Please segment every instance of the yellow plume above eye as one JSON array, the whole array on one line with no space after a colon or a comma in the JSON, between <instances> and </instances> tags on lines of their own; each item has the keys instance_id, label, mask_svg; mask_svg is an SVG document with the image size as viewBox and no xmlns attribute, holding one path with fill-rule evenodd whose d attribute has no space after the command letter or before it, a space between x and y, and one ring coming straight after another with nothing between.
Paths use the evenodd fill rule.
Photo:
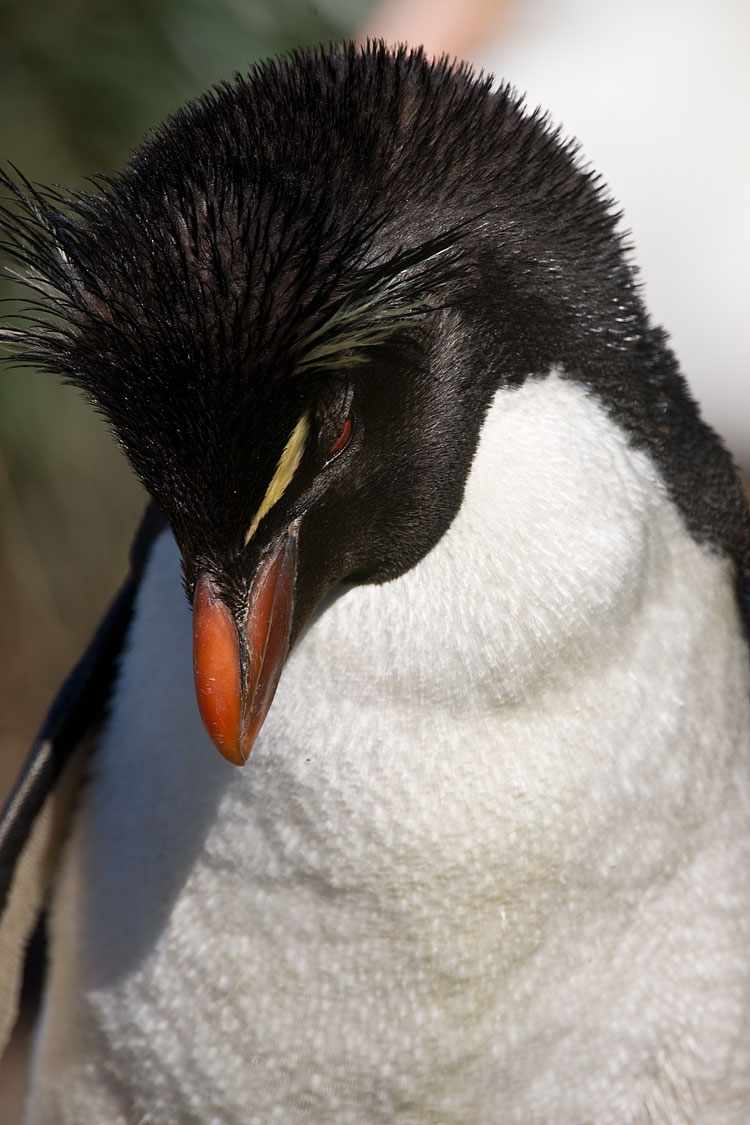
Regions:
<instances>
[{"instance_id":1,"label":"yellow plume above eye","mask_svg":"<svg viewBox=\"0 0 750 1125\"><path fill-rule=\"evenodd\" d=\"M261 521L282 496L291 482L301 462L309 432L309 410L300 417L282 452L274 474L269 484L261 504L254 517L245 537L244 546L249 543Z\"/></svg>"}]
</instances>

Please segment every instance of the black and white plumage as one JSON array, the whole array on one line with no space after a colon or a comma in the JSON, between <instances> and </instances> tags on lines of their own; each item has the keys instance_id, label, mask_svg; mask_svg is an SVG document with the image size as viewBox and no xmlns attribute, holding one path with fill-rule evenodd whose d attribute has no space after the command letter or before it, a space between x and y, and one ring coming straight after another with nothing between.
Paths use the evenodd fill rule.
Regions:
<instances>
[{"instance_id":1,"label":"black and white plumage","mask_svg":"<svg viewBox=\"0 0 750 1125\"><path fill-rule=\"evenodd\" d=\"M747 646L750 519L730 458L699 418L661 333L649 324L601 188L535 114L461 70L376 47L335 49L268 64L177 113L98 194L67 199L26 189L3 221L7 251L29 271L51 326L7 330L16 351L77 383L104 414L158 507L139 543L135 576L46 730L74 770L83 726L95 729L69 838L54 883L49 982L35 1058L29 1122L441 1121L745 1122L750 1104L750 663ZM0 949L6 967L33 919L54 831L36 812L56 796L44 742L3 823L6 898ZM226 758L249 765L236 771L213 752L200 720Z\"/></svg>"}]
</instances>

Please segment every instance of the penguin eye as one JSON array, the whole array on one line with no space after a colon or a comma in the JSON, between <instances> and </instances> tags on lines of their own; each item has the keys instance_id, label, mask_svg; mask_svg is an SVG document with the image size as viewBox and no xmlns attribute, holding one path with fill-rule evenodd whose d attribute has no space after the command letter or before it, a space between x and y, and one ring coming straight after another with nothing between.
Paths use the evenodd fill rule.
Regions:
<instances>
[{"instance_id":1,"label":"penguin eye","mask_svg":"<svg viewBox=\"0 0 750 1125\"><path fill-rule=\"evenodd\" d=\"M350 414L345 420L338 436L330 448L328 455L328 462L344 450L350 441L353 429L353 421Z\"/></svg>"}]
</instances>

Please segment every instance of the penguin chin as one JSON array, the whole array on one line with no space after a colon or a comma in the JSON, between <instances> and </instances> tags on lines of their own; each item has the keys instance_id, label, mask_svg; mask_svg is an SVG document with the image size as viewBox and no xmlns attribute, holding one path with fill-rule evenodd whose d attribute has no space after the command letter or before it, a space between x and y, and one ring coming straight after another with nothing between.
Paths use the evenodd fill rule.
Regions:
<instances>
[{"instance_id":1,"label":"penguin chin","mask_svg":"<svg viewBox=\"0 0 750 1125\"><path fill-rule=\"evenodd\" d=\"M318 623L322 616L342 598L357 588L357 584L350 580L346 580L338 583L329 590L317 604L308 618L299 628L296 634L292 638L292 644L301 643L313 627Z\"/></svg>"}]
</instances>

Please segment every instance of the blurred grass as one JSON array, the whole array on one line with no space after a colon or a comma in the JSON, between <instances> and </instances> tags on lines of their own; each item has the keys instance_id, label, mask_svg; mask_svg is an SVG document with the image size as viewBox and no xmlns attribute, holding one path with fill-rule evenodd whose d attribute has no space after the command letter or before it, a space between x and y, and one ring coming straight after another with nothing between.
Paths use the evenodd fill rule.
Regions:
<instances>
[{"instance_id":1,"label":"blurred grass","mask_svg":"<svg viewBox=\"0 0 750 1125\"><path fill-rule=\"evenodd\" d=\"M330 0L316 4L295 0L67 0L0 0L0 161L15 164L30 180L78 188L89 174L119 168L145 132L186 99L258 59L292 47L351 34L361 21L369 0ZM46 375L4 367L0 373L0 798L8 787L19 761L60 681L81 651L125 571L128 545L146 498L101 421L75 392ZM0 282L0 298L16 295L8 281Z\"/></svg>"}]
</instances>

